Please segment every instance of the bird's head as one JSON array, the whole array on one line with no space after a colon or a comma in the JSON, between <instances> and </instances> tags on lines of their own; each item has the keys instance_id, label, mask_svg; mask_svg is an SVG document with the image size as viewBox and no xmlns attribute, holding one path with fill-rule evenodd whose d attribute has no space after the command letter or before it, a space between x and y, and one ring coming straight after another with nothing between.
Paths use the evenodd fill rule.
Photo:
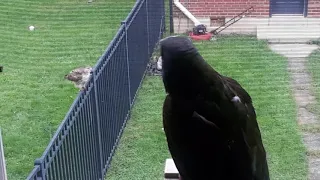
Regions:
<instances>
[{"instance_id":1,"label":"bird's head","mask_svg":"<svg viewBox=\"0 0 320 180\"><path fill-rule=\"evenodd\" d=\"M68 79L69 74L65 74L64 77L66 79Z\"/></svg>"},{"instance_id":2,"label":"bird's head","mask_svg":"<svg viewBox=\"0 0 320 180\"><path fill-rule=\"evenodd\" d=\"M174 91L181 91L182 88L190 88L190 81L195 82L196 77L198 73L196 71L200 68L195 67L204 62L198 51L194 46L192 42L189 38L181 36L170 36L161 40L160 41L160 51L162 59L162 75L163 81L165 88L168 93L172 93Z\"/></svg>"},{"instance_id":3,"label":"bird's head","mask_svg":"<svg viewBox=\"0 0 320 180\"><path fill-rule=\"evenodd\" d=\"M170 36L160 40L160 51L162 60L162 64L167 70L173 66L183 66L184 64L191 63L186 61L192 60L191 56L197 55L198 53L191 40L186 37L180 36Z\"/></svg>"},{"instance_id":4,"label":"bird's head","mask_svg":"<svg viewBox=\"0 0 320 180\"><path fill-rule=\"evenodd\" d=\"M64 77L64 79L68 79L69 74L65 74Z\"/></svg>"}]
</instances>

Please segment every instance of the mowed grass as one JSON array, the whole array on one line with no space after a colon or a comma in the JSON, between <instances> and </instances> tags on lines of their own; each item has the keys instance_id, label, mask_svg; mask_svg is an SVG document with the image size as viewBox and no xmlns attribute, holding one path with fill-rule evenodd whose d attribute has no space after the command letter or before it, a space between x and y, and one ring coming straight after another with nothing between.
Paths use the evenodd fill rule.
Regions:
<instances>
[{"instance_id":1,"label":"mowed grass","mask_svg":"<svg viewBox=\"0 0 320 180\"><path fill-rule=\"evenodd\" d=\"M307 169L305 147L303 146L296 121L296 115L295 104L289 86L289 77L286 69L287 63L285 58L272 52L268 47L266 43L262 41L258 41L254 38L229 36L230 37L222 37L214 42L196 42L195 45L206 60L218 71L223 74L236 79L249 93L252 97L257 114L258 120L266 149L268 153L268 158L271 176L272 180L303 180L307 179ZM114 180L158 180L163 179L163 172L165 159L170 157L168 151L164 132L162 130L162 105L165 95L161 78L157 77L146 77L138 96L130 119L125 130L107 176L107 179Z\"/></svg>"},{"instance_id":2,"label":"mowed grass","mask_svg":"<svg viewBox=\"0 0 320 180\"><path fill-rule=\"evenodd\" d=\"M0 125L3 135L9 180L25 179L33 167L34 160L42 155L51 137L63 119L78 92L71 82L64 80L64 75L79 66L94 65L116 33L120 25L132 8L136 0L96 0L90 4L85 0L0 0L0 64L4 66L4 72L0 74ZM31 32L27 29L31 25L35 26L35 31Z\"/></svg>"},{"instance_id":3,"label":"mowed grass","mask_svg":"<svg viewBox=\"0 0 320 180\"><path fill-rule=\"evenodd\" d=\"M314 94L316 98L316 103L309 106L309 110L318 116L319 119L320 117L320 74L320 70L319 72L320 66L320 41L316 41L319 46L319 49L315 50L308 58L307 67L312 79L312 91ZM315 132L320 132L320 126L315 126L311 127L308 127L307 130Z\"/></svg>"},{"instance_id":4,"label":"mowed grass","mask_svg":"<svg viewBox=\"0 0 320 180\"><path fill-rule=\"evenodd\" d=\"M308 69L311 73L312 77L314 81L313 80L314 85L318 87L320 84L320 70L319 72L320 66L320 42L319 44L319 49L316 50L312 52L310 56L308 57L308 61L307 65ZM319 91L317 96L320 97L320 91Z\"/></svg>"}]
</instances>

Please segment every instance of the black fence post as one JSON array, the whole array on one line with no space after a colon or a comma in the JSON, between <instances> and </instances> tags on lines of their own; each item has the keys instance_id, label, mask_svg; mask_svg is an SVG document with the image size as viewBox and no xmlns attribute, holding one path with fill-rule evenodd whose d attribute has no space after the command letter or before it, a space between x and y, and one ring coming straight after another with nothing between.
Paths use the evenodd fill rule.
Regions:
<instances>
[{"instance_id":1,"label":"black fence post","mask_svg":"<svg viewBox=\"0 0 320 180\"><path fill-rule=\"evenodd\" d=\"M46 178L44 168L43 159L39 158L35 160L34 164L35 166L39 166L40 169L37 173L37 178L39 178L40 176L41 180L46 180Z\"/></svg>"},{"instance_id":2,"label":"black fence post","mask_svg":"<svg viewBox=\"0 0 320 180\"><path fill-rule=\"evenodd\" d=\"M162 28L162 31L164 34L167 30L166 29L166 5L165 1L168 1L166 0L162 0L162 20L164 24L162 26L163 30Z\"/></svg>"},{"instance_id":3,"label":"black fence post","mask_svg":"<svg viewBox=\"0 0 320 180\"><path fill-rule=\"evenodd\" d=\"M148 51L147 49L148 57L152 54L150 54L150 37L149 32L150 34L149 29L149 11L148 0L145 0L146 6L146 15L147 27L146 25L147 29L147 39L148 43L147 41L148 47Z\"/></svg>"},{"instance_id":4,"label":"black fence post","mask_svg":"<svg viewBox=\"0 0 320 180\"><path fill-rule=\"evenodd\" d=\"M170 34L174 33L173 18L173 0L169 0L169 7L170 13L169 11L170 15Z\"/></svg>"},{"instance_id":5,"label":"black fence post","mask_svg":"<svg viewBox=\"0 0 320 180\"><path fill-rule=\"evenodd\" d=\"M131 91L130 70L129 55L128 37L127 24L127 22L122 20L121 25L124 25L125 35L125 45L126 49L125 47L126 56L127 70L128 82L129 96L128 94L129 98L129 106L131 107L132 104L131 99Z\"/></svg>"},{"instance_id":6,"label":"black fence post","mask_svg":"<svg viewBox=\"0 0 320 180\"><path fill-rule=\"evenodd\" d=\"M93 79L94 97L94 101L92 105L95 109L95 118L94 118L96 122L95 123L96 130L95 132L98 143L98 148L97 146L99 153L99 158L100 170L99 179L101 180L104 178L103 171L104 167L103 162L102 148L101 133L100 119L99 108L98 98L97 91L97 86L96 81L97 79L95 74L97 73L95 71L91 71L91 74Z\"/></svg>"},{"instance_id":7,"label":"black fence post","mask_svg":"<svg viewBox=\"0 0 320 180\"><path fill-rule=\"evenodd\" d=\"M166 14L167 16L166 11L166 5L165 0L163 0L163 9L164 23L164 33L166 33L167 29L166 31L167 26L166 21L167 19Z\"/></svg>"},{"instance_id":8,"label":"black fence post","mask_svg":"<svg viewBox=\"0 0 320 180\"><path fill-rule=\"evenodd\" d=\"M166 5L165 0L163 0L162 3L162 19L161 17L162 21L161 28L162 28L160 34L161 32L160 39L158 41L163 38L164 33L166 33Z\"/></svg>"}]
</instances>

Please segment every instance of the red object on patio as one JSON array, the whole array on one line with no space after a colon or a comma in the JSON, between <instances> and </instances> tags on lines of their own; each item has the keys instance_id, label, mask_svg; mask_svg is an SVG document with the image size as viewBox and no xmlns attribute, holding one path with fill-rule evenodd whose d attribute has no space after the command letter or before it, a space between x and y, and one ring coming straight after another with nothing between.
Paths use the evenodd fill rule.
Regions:
<instances>
[{"instance_id":1,"label":"red object on patio","mask_svg":"<svg viewBox=\"0 0 320 180\"><path fill-rule=\"evenodd\" d=\"M192 40L197 40L195 41L199 40L197 41L202 40L210 40L213 34L209 33L208 33L201 35L194 35L192 31L191 33L190 31L189 36Z\"/></svg>"}]
</instances>

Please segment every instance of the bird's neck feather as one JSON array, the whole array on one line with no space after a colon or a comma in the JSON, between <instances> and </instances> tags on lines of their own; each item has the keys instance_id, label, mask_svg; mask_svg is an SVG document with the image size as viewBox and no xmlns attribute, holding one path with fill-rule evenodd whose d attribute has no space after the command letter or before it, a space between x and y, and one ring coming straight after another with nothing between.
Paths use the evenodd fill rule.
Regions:
<instances>
[{"instance_id":1,"label":"bird's neck feather","mask_svg":"<svg viewBox=\"0 0 320 180\"><path fill-rule=\"evenodd\" d=\"M177 67L179 65L173 65L164 75L164 80L166 91L170 94L184 96L187 98L192 98L196 96L201 92L205 90L209 86L219 88L220 84L220 74L213 69L209 64L203 60L201 61L194 61L193 63L189 63L183 66Z\"/></svg>"}]
</instances>

